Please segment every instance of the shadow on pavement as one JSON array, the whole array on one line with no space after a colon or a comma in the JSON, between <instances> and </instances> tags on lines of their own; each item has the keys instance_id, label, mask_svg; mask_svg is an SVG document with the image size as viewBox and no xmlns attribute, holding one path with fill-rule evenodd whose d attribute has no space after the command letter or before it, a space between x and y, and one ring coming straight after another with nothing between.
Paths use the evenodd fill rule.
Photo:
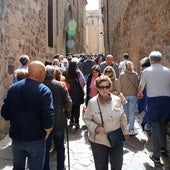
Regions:
<instances>
[{"instance_id":1,"label":"shadow on pavement","mask_svg":"<svg viewBox=\"0 0 170 170\"><path fill-rule=\"evenodd\" d=\"M129 137L124 143L124 147L130 150L131 151L133 151L135 153L141 151L145 149L146 140L140 140L135 136L133 137Z\"/></svg>"},{"instance_id":2,"label":"shadow on pavement","mask_svg":"<svg viewBox=\"0 0 170 170\"><path fill-rule=\"evenodd\" d=\"M8 146L4 148L0 149L0 170L5 169L3 168L11 167L12 162L12 158L11 145Z\"/></svg>"}]
</instances>

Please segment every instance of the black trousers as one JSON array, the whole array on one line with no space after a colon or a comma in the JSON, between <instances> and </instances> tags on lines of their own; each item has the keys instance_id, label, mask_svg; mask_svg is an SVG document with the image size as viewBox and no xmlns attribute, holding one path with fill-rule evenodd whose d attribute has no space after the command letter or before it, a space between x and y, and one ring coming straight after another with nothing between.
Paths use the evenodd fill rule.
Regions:
<instances>
[{"instance_id":1,"label":"black trousers","mask_svg":"<svg viewBox=\"0 0 170 170\"><path fill-rule=\"evenodd\" d=\"M93 154L93 156L95 164L95 169L98 170L108 170L108 164L110 161L111 169L112 170L120 170L122 169L123 159L123 143L120 144L113 148L108 147L104 145L99 144L91 142L90 142Z\"/></svg>"},{"instance_id":2,"label":"black trousers","mask_svg":"<svg viewBox=\"0 0 170 170\"><path fill-rule=\"evenodd\" d=\"M79 125L80 109L80 105L72 105L72 108L70 121L75 123Z\"/></svg>"}]
</instances>

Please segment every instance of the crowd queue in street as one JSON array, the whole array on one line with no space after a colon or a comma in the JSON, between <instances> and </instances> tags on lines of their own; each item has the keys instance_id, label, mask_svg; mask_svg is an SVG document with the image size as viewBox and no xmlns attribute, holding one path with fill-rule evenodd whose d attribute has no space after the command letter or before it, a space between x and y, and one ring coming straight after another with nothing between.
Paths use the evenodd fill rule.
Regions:
<instances>
[{"instance_id":1,"label":"crowd queue in street","mask_svg":"<svg viewBox=\"0 0 170 170\"><path fill-rule=\"evenodd\" d=\"M83 119L88 131L88 136L92 151L96 170L108 170L108 164L110 164L111 170L121 170L123 162L123 142L129 137L137 135L138 133L134 126L135 122L135 114L145 112L141 125L144 130L151 132L153 149L149 156L155 163L160 163L161 154L167 155L167 125L170 118L170 69L161 64L162 54L158 51L152 51L147 57L143 57L140 62L141 68L141 73L137 73L128 53L122 55L123 60L119 63L115 63L113 55L109 54L105 56L102 54L94 55L89 53L75 56L71 54L65 56L61 54L55 54L52 61L46 60L44 64L42 61L30 61L29 55L22 55L18 58L22 66L15 70L13 76L13 83L9 88L1 108L1 115L5 120L10 121L9 135L12 140L13 170L24 170L27 162L29 170L50 170L50 158L49 154L52 144L57 155L57 170L65 170L65 154L64 141L66 129L68 125L72 128L81 129L80 118L80 106L83 105Z\"/></svg>"}]
</instances>

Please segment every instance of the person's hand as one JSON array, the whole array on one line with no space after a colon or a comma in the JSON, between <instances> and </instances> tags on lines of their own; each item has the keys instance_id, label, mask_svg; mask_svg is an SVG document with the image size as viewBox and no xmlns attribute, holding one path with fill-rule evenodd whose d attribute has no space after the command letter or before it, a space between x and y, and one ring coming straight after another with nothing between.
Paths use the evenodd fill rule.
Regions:
<instances>
[{"instance_id":1,"label":"person's hand","mask_svg":"<svg viewBox=\"0 0 170 170\"><path fill-rule=\"evenodd\" d=\"M124 135L126 141L129 137L129 134L125 134L127 135Z\"/></svg>"},{"instance_id":2,"label":"person's hand","mask_svg":"<svg viewBox=\"0 0 170 170\"><path fill-rule=\"evenodd\" d=\"M106 132L105 128L100 126L98 126L95 131L96 131L97 135L98 133L102 134L105 134Z\"/></svg>"},{"instance_id":3,"label":"person's hand","mask_svg":"<svg viewBox=\"0 0 170 170\"><path fill-rule=\"evenodd\" d=\"M86 104L85 106L84 104L82 111L85 113L87 110Z\"/></svg>"},{"instance_id":4,"label":"person's hand","mask_svg":"<svg viewBox=\"0 0 170 170\"><path fill-rule=\"evenodd\" d=\"M138 92L137 97L139 98L137 99L142 99L143 97L143 93L142 92Z\"/></svg>"},{"instance_id":5,"label":"person's hand","mask_svg":"<svg viewBox=\"0 0 170 170\"><path fill-rule=\"evenodd\" d=\"M52 128L48 129L44 129L46 132L45 139L47 139L50 134L52 130Z\"/></svg>"}]
</instances>

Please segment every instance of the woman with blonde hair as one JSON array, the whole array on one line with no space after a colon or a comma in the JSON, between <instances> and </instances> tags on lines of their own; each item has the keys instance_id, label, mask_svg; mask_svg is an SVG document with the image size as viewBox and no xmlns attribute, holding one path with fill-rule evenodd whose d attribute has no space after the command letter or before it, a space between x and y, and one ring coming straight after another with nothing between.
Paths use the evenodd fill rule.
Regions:
<instances>
[{"instance_id":1,"label":"woman with blonde hair","mask_svg":"<svg viewBox=\"0 0 170 170\"><path fill-rule=\"evenodd\" d=\"M113 66L108 66L104 69L103 74L104 75L106 75L111 79L112 83L112 87L111 92L116 95L119 95L120 93L121 88L119 79L117 77L116 79L116 74L115 70L111 67Z\"/></svg>"},{"instance_id":2,"label":"woman with blonde hair","mask_svg":"<svg viewBox=\"0 0 170 170\"><path fill-rule=\"evenodd\" d=\"M108 66L104 69L103 74L108 76L110 78L112 82L112 88L111 90L112 94L116 95L121 99L122 105L124 105L128 102L127 101L124 96L121 92L121 87L119 79L116 77L116 73L114 69L110 66Z\"/></svg>"},{"instance_id":3,"label":"woman with blonde hair","mask_svg":"<svg viewBox=\"0 0 170 170\"><path fill-rule=\"evenodd\" d=\"M125 97L127 101L127 104L124 105L124 110L126 114L128 123L129 123L129 132L131 136L133 136L137 134L137 133L134 128L135 116L137 105L137 97L139 81L137 72L134 71L134 66L132 62L131 61L127 61L125 65L126 65L125 71L121 72L120 75L119 79L121 84L121 91Z\"/></svg>"},{"instance_id":4,"label":"woman with blonde hair","mask_svg":"<svg viewBox=\"0 0 170 170\"><path fill-rule=\"evenodd\" d=\"M22 69L17 69L16 72L16 80L19 81L27 77L28 75L28 70L24 69L20 68Z\"/></svg>"},{"instance_id":5,"label":"woman with blonde hair","mask_svg":"<svg viewBox=\"0 0 170 170\"><path fill-rule=\"evenodd\" d=\"M65 88L68 90L70 87L69 83L66 82L66 80L65 76L63 76L61 71L59 67L57 66L55 66L55 79L59 81L64 83Z\"/></svg>"},{"instance_id":6,"label":"woman with blonde hair","mask_svg":"<svg viewBox=\"0 0 170 170\"><path fill-rule=\"evenodd\" d=\"M60 62L59 59L55 58L52 62L52 65L55 66L59 67L61 71L62 72L66 71L66 69L63 64L63 63Z\"/></svg>"}]
</instances>

